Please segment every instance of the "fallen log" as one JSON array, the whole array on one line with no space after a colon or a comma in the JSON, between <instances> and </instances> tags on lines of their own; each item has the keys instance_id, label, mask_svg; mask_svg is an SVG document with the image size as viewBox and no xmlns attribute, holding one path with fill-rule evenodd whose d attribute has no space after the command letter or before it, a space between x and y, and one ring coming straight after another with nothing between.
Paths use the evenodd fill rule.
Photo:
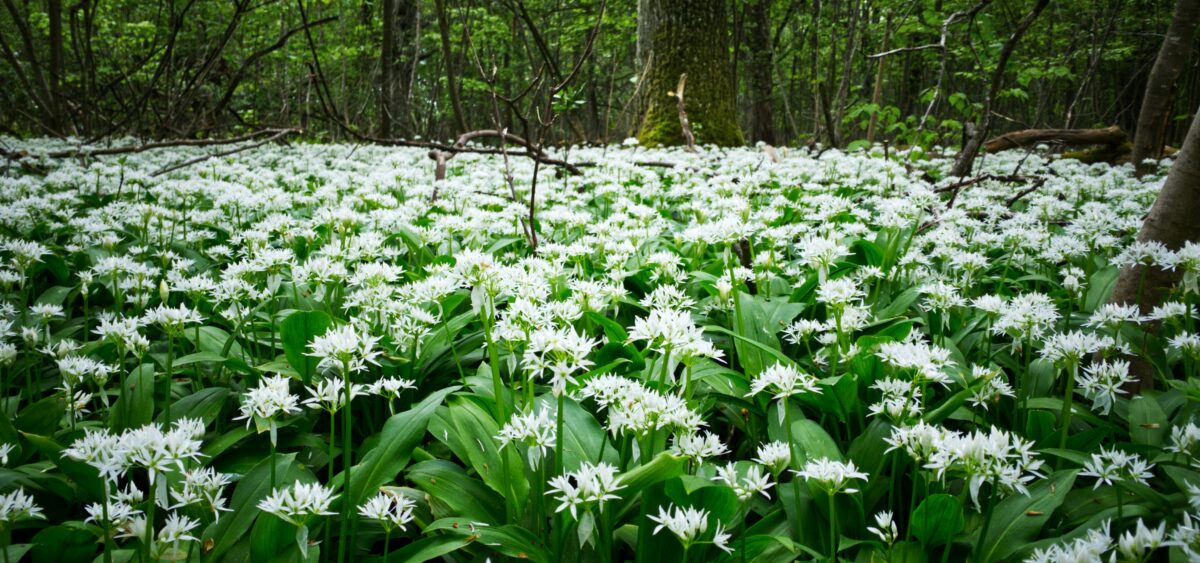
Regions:
<instances>
[{"instance_id":1,"label":"fallen log","mask_svg":"<svg viewBox=\"0 0 1200 563\"><path fill-rule=\"evenodd\" d=\"M1128 140L1126 133L1115 125L1109 127L1097 129L1032 129L1010 132L988 140L984 144L984 148L990 153L1046 142L1070 145L1121 145Z\"/></svg>"}]
</instances>

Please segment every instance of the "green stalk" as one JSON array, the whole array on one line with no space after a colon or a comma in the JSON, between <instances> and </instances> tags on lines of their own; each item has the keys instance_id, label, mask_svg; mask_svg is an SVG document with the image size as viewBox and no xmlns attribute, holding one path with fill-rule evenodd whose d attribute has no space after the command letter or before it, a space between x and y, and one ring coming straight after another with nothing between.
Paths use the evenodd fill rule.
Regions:
<instances>
[{"instance_id":1,"label":"green stalk","mask_svg":"<svg viewBox=\"0 0 1200 563\"><path fill-rule=\"evenodd\" d=\"M506 409L503 400L503 393L504 383L502 379L498 355L491 331L491 319L485 319L481 317L485 339L489 357L490 368L492 373L494 397L495 401L494 414L498 425L504 424L507 419ZM487 315L491 316L490 308Z\"/></svg>"},{"instance_id":2,"label":"green stalk","mask_svg":"<svg viewBox=\"0 0 1200 563\"><path fill-rule=\"evenodd\" d=\"M339 563L345 563L349 537L349 531L353 508L349 497L351 481L351 408L352 391L348 361L343 361L342 372L344 383L346 401L343 407L343 468L342 519L340 530L338 557Z\"/></svg>"},{"instance_id":3,"label":"green stalk","mask_svg":"<svg viewBox=\"0 0 1200 563\"><path fill-rule=\"evenodd\" d=\"M383 555L383 562L388 563L389 557L390 539L391 529L389 526L385 531L385 541Z\"/></svg>"},{"instance_id":4,"label":"green stalk","mask_svg":"<svg viewBox=\"0 0 1200 563\"><path fill-rule=\"evenodd\" d=\"M326 483L332 487L334 477L334 464L335 456L334 452L336 440L336 413L331 411L329 419L330 423L327 469L327 479ZM324 536L322 545L326 546L330 545L332 523L328 522L323 528L323 534ZM329 553L327 552L323 555L323 559L328 560Z\"/></svg>"},{"instance_id":5,"label":"green stalk","mask_svg":"<svg viewBox=\"0 0 1200 563\"><path fill-rule=\"evenodd\" d=\"M1073 361L1068 370L1068 376L1061 414L1062 432L1060 439L1059 447L1064 449L1066 448L1072 414L1073 397L1079 362ZM1061 465L1061 457L1057 465Z\"/></svg>"},{"instance_id":6,"label":"green stalk","mask_svg":"<svg viewBox=\"0 0 1200 563\"><path fill-rule=\"evenodd\" d=\"M151 561L153 545L154 516L156 505L156 489L158 482L157 479L155 483L149 487L146 526L144 534L145 559L147 562Z\"/></svg>"},{"instance_id":7,"label":"green stalk","mask_svg":"<svg viewBox=\"0 0 1200 563\"><path fill-rule=\"evenodd\" d=\"M167 384L165 402L165 422L169 424L172 420L171 410L172 402L173 367L174 357L173 334L168 333L167 343L168 343L167 349L166 370L166 378Z\"/></svg>"},{"instance_id":8,"label":"green stalk","mask_svg":"<svg viewBox=\"0 0 1200 563\"><path fill-rule=\"evenodd\" d=\"M797 470L797 456L795 450L795 442L793 434L790 409L788 405L786 397L780 401L784 408L784 416L785 432L788 442L790 461L790 465ZM801 507L799 491L799 476L794 476L792 480L794 507L798 533L799 531L801 516Z\"/></svg>"},{"instance_id":9,"label":"green stalk","mask_svg":"<svg viewBox=\"0 0 1200 563\"><path fill-rule=\"evenodd\" d=\"M996 486L995 479L993 479L989 492L984 519L973 555L972 559L978 561L984 544L993 513L993 504Z\"/></svg>"},{"instance_id":10,"label":"green stalk","mask_svg":"<svg viewBox=\"0 0 1200 563\"><path fill-rule=\"evenodd\" d=\"M830 490L828 497L828 502L830 521L830 562L837 562L838 544L837 523L835 501L835 493Z\"/></svg>"},{"instance_id":11,"label":"green stalk","mask_svg":"<svg viewBox=\"0 0 1200 563\"><path fill-rule=\"evenodd\" d=\"M111 524L108 507L109 503L109 483L106 479L103 484L103 496L102 515L104 523L103 530L104 536L103 563L112 563L112 559L111 550L112 546L111 531ZM7 545L5 548L5 558L7 562Z\"/></svg>"}]
</instances>

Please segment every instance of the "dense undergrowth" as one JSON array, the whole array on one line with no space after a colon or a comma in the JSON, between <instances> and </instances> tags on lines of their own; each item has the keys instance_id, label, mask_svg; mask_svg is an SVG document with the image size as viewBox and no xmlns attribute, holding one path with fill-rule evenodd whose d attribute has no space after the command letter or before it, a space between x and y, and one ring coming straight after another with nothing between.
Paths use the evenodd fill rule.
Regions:
<instances>
[{"instance_id":1,"label":"dense undergrowth","mask_svg":"<svg viewBox=\"0 0 1200 563\"><path fill-rule=\"evenodd\" d=\"M536 254L527 236L530 162L513 159L514 199L500 158L460 154L439 183L423 151L330 145L267 147L153 177L150 172L201 153L185 149L42 163L44 175L9 164L0 180L0 375L0 523L7 561L346 561L350 560L727 561L853 560L858 561L957 561L1197 558L1200 526L1190 514L1200 502L1196 309L1200 246L1175 252L1131 241L1163 178L1134 179L1130 170L1015 152L987 157L984 169L1046 176L1040 188L985 181L952 193L936 191L947 161L925 159L912 168L878 154L786 152L778 164L754 149L701 152L577 149L570 158L598 163L577 177L541 170L534 219ZM1105 304L1120 267L1134 262L1184 270L1184 282L1162 307L1145 316L1134 307ZM1149 362L1156 390L1130 396L1127 354ZM647 160L674 162L675 168L639 166ZM51 143L26 142L34 155Z\"/></svg>"}]
</instances>

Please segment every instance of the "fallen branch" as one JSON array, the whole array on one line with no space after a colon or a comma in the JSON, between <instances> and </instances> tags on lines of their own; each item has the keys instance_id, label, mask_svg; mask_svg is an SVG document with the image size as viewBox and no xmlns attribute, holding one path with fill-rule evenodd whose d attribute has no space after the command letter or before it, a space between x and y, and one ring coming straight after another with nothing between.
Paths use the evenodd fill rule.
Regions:
<instances>
[{"instance_id":1,"label":"fallen branch","mask_svg":"<svg viewBox=\"0 0 1200 563\"><path fill-rule=\"evenodd\" d=\"M152 178L162 175L214 158L218 158L231 155L240 152L256 148L280 139L290 134L299 134L301 131L297 129L285 129L276 131L274 135L255 143L232 148L227 150L201 156L159 169L151 174Z\"/></svg>"},{"instance_id":2,"label":"fallen branch","mask_svg":"<svg viewBox=\"0 0 1200 563\"><path fill-rule=\"evenodd\" d=\"M577 165L551 157L530 143L524 138L508 132L491 129L473 131L464 133L451 145L402 141L386 141L382 144L394 144L404 146L413 146L428 147L432 149L428 154L429 158L436 162L435 179L440 180L445 178L446 162L456 154L461 153L502 154L506 152L499 149L472 147L466 146L468 142L478 138L497 137L525 148L525 152L507 154L518 156L525 156L531 158L537 162L563 168L575 176L583 173Z\"/></svg>"},{"instance_id":3,"label":"fallen branch","mask_svg":"<svg viewBox=\"0 0 1200 563\"><path fill-rule=\"evenodd\" d=\"M1038 187L1046 181L1044 177L1029 176L1023 175L1003 175L985 174L980 176L957 182L933 189L935 193L953 192L945 207L949 209L953 207L960 192L964 188L987 181L994 181L1012 183L1019 183L1028 182L1033 183ZM1009 205L1011 206L1015 199L1010 201ZM1022 197L1025 194L1017 194Z\"/></svg>"},{"instance_id":4,"label":"fallen branch","mask_svg":"<svg viewBox=\"0 0 1200 563\"><path fill-rule=\"evenodd\" d=\"M1099 129L1029 129L1007 133L988 140L984 143L984 148L990 153L1037 144L1044 142L1052 142L1070 145L1120 145L1128 140L1126 133L1116 125Z\"/></svg>"},{"instance_id":5,"label":"fallen branch","mask_svg":"<svg viewBox=\"0 0 1200 563\"><path fill-rule=\"evenodd\" d=\"M91 149L83 145L70 149L49 152L40 155L19 150L10 150L0 149L0 155L11 160L19 160L26 157L41 158L63 158L89 156L107 156L123 154L138 153L155 149L177 147L199 147L240 143L267 135L277 135L281 132L300 132L295 129L264 129L243 136L226 139L175 139L128 146L99 148Z\"/></svg>"},{"instance_id":6,"label":"fallen branch","mask_svg":"<svg viewBox=\"0 0 1200 563\"><path fill-rule=\"evenodd\" d=\"M1041 177L1035 180L1031 186L1019 192L1007 201L1006 205L1010 208L1017 202L1024 197L1035 191L1045 184L1047 178Z\"/></svg>"}]
</instances>

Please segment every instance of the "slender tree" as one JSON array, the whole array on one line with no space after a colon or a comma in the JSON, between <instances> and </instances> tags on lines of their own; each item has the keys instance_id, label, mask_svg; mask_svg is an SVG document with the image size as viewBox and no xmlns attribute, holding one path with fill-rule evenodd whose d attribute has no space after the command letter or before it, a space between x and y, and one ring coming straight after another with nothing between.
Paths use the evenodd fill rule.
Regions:
<instances>
[{"instance_id":1,"label":"slender tree","mask_svg":"<svg viewBox=\"0 0 1200 563\"><path fill-rule=\"evenodd\" d=\"M648 11L657 23L652 33L653 61L648 71L646 86L649 103L637 138L646 146L677 145L685 143L678 107L673 92L683 74L688 76L685 100L687 115L694 127L698 143L708 143L724 146L743 145L744 139L737 120L734 95L730 79L730 63L728 49L726 2L722 0L651 0Z\"/></svg>"},{"instance_id":2,"label":"slender tree","mask_svg":"<svg viewBox=\"0 0 1200 563\"><path fill-rule=\"evenodd\" d=\"M991 130L993 105L1000 91L1008 62L1018 43L1035 20L1049 3L1049 0L1038 0L1037 4L1022 20L1002 47L991 77L989 88L985 96L979 123L971 130L965 146L958 156L950 174L952 176L965 176L971 173L975 158Z\"/></svg>"},{"instance_id":3,"label":"slender tree","mask_svg":"<svg viewBox=\"0 0 1200 563\"><path fill-rule=\"evenodd\" d=\"M1132 151L1132 159L1141 175L1147 171L1144 160L1158 157L1164 142L1164 132L1174 99L1176 82L1189 61L1197 27L1200 22L1200 0L1177 0L1172 19L1149 76L1138 117Z\"/></svg>"},{"instance_id":4,"label":"slender tree","mask_svg":"<svg viewBox=\"0 0 1200 563\"><path fill-rule=\"evenodd\" d=\"M773 144L777 143L774 126L773 91L774 56L771 33L771 0L754 0L746 5L749 28L747 45L749 50L749 58L747 68L750 103L751 140Z\"/></svg>"}]
</instances>

